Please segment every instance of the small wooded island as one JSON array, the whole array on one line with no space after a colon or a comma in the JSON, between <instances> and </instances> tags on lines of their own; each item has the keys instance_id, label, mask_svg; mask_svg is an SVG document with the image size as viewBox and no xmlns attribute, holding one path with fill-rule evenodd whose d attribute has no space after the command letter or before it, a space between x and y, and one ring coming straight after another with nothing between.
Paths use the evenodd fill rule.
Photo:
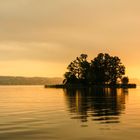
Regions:
<instances>
[{"instance_id":1,"label":"small wooded island","mask_svg":"<svg viewBox=\"0 0 140 140\"><path fill-rule=\"evenodd\" d=\"M120 58L116 56L110 56L109 54L105 53L106 54L100 53L99 53L97 57L96 57L90 62L89 63L87 59L88 55L86 54L82 54L69 64L67 68L68 70L64 75L65 79L63 80L63 84L59 85L45 85L46 89L47 87L52 88L76 88L95 87L112 88L136 88L136 84L129 84L129 79L127 76L123 76L125 75L125 67L121 62Z\"/></svg>"}]
</instances>

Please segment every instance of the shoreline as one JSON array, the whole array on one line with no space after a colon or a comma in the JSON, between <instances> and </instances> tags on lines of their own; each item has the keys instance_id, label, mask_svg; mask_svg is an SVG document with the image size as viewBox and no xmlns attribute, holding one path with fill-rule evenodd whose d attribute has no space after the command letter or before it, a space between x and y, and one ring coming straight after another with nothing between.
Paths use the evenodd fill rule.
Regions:
<instances>
[{"instance_id":1,"label":"shoreline","mask_svg":"<svg viewBox=\"0 0 140 140\"><path fill-rule=\"evenodd\" d=\"M68 88L135 88L138 86L135 84L132 83L128 84L118 84L112 85L108 84L94 85L88 85L84 86L86 85L74 84L64 85L64 84L50 85L44 85L45 88L63 88L61 89Z\"/></svg>"}]
</instances>

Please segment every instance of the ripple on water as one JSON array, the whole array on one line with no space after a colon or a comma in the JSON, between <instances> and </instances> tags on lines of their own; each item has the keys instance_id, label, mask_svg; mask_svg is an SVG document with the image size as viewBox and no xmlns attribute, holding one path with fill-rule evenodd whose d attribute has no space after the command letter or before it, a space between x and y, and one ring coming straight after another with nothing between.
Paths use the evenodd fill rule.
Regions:
<instances>
[{"instance_id":1,"label":"ripple on water","mask_svg":"<svg viewBox=\"0 0 140 140\"><path fill-rule=\"evenodd\" d=\"M138 131L140 128L140 117L140 97L138 93L136 94L129 92L126 94L120 89L112 93L108 92L103 92L101 91L97 93L94 91L90 92L86 91L66 92L62 90L56 89L46 89L38 87L21 87L15 88L9 87L1 88L0 86L0 92L1 96L0 101L0 139L3 140L67 140L87 140L89 139L102 140L106 139L111 140L125 140L127 137L127 140L136 140L140 135ZM129 94L131 98L128 98Z\"/></svg>"}]
</instances>

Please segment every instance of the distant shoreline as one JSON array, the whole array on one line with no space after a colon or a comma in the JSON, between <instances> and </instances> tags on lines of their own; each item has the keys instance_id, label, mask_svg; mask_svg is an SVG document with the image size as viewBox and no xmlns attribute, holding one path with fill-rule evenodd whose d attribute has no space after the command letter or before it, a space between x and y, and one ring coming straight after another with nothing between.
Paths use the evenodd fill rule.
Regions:
<instances>
[{"instance_id":1,"label":"distant shoreline","mask_svg":"<svg viewBox=\"0 0 140 140\"><path fill-rule=\"evenodd\" d=\"M0 85L41 85L50 84L54 84L52 85L62 83L63 79L61 78L53 77L55 78L41 77L30 77L14 76L0 76Z\"/></svg>"}]
</instances>

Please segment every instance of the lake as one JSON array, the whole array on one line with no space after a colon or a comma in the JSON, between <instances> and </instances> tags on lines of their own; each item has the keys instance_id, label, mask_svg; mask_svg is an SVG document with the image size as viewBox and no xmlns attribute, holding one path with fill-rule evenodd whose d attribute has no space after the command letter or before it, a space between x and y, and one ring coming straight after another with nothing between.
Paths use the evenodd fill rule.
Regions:
<instances>
[{"instance_id":1,"label":"lake","mask_svg":"<svg viewBox=\"0 0 140 140\"><path fill-rule=\"evenodd\" d=\"M88 89L76 90L50 89L45 88L42 86L0 86L0 139L3 140L139 140L140 138L140 87L137 87L137 89Z\"/></svg>"}]
</instances>

